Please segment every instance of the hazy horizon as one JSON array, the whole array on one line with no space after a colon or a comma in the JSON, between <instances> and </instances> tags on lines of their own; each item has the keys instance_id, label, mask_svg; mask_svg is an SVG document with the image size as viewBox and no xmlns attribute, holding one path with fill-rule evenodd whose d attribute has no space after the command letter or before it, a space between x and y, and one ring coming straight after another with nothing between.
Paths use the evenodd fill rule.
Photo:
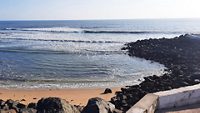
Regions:
<instances>
[{"instance_id":1,"label":"hazy horizon","mask_svg":"<svg viewBox=\"0 0 200 113\"><path fill-rule=\"evenodd\" d=\"M125 19L121 18L123 19L56 19L58 20L54 19L14 19L0 20L1 21L96 21L107 20L105 21L114 20L191 20L189 19L194 20L200 20L200 18L137 18L129 19Z\"/></svg>"},{"instance_id":2,"label":"hazy horizon","mask_svg":"<svg viewBox=\"0 0 200 113\"><path fill-rule=\"evenodd\" d=\"M7 0L5 1L0 1L0 20L102 20L125 19L161 19L192 18L200 18L200 6L199 8L200 0L108 0L83 0L85 1L79 0L42 0L44 1L38 0Z\"/></svg>"}]
</instances>

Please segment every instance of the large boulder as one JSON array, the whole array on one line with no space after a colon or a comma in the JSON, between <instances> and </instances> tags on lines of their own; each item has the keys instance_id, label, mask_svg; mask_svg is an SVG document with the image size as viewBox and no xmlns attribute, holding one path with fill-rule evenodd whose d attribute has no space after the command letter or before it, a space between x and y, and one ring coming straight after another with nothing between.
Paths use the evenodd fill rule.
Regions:
<instances>
[{"instance_id":1,"label":"large boulder","mask_svg":"<svg viewBox=\"0 0 200 113\"><path fill-rule=\"evenodd\" d=\"M71 105L65 100L55 97L51 97L47 98L43 98L38 101L37 106L37 113L80 113L80 112L77 108L72 105Z\"/></svg>"},{"instance_id":2,"label":"large boulder","mask_svg":"<svg viewBox=\"0 0 200 113\"><path fill-rule=\"evenodd\" d=\"M89 100L86 106L83 110L82 113L113 113L115 109L115 105L113 105L113 104L102 99L98 97L94 98L89 99Z\"/></svg>"}]
</instances>

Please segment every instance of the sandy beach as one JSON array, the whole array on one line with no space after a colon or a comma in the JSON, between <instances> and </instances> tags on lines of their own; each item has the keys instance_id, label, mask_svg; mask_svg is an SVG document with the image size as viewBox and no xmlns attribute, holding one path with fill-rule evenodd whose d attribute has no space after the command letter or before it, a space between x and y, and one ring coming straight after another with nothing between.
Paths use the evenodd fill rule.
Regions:
<instances>
[{"instance_id":1,"label":"sandy beach","mask_svg":"<svg viewBox=\"0 0 200 113\"><path fill-rule=\"evenodd\" d=\"M36 102L40 99L44 97L59 97L66 100L72 104L75 105L86 105L89 98L95 97L99 97L104 99L108 101L114 96L115 92L120 90L120 88L110 88L112 89L112 93L110 94L101 94L103 93L105 88L88 88L76 89L78 88L72 89L5 89L1 88L0 91L0 99L6 100L9 99L18 100L22 102L20 103L27 104L31 102Z\"/></svg>"}]
</instances>

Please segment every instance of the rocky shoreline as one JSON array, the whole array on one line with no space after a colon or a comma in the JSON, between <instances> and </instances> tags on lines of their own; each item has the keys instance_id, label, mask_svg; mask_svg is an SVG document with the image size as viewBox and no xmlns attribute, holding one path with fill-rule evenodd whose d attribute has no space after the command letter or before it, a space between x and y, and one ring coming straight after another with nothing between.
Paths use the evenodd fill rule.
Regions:
<instances>
[{"instance_id":1,"label":"rocky shoreline","mask_svg":"<svg viewBox=\"0 0 200 113\"><path fill-rule=\"evenodd\" d=\"M153 61L158 62L165 65L167 67L166 72L164 75L160 76L152 75L154 76L145 77L143 82L142 82L138 85L128 86L124 88L123 89L122 87L120 92L116 92L116 96L111 99L111 101L116 107L116 108L121 110L124 112L126 111L142 98L142 97L148 93L153 93L155 92L168 90L185 86L188 86L200 83L200 36L196 35L191 35L187 34L171 39L165 39L167 38L158 39L138 40L138 41L126 44L124 48L121 49L123 50L127 50L130 57L131 56L142 58Z\"/></svg>"},{"instance_id":2,"label":"rocky shoreline","mask_svg":"<svg viewBox=\"0 0 200 113\"><path fill-rule=\"evenodd\" d=\"M138 40L138 41L126 44L123 50L127 50L129 55L134 57L138 57L153 61L158 62L166 66L166 72L163 76L152 75L154 76L145 77L143 81L139 85L127 86L121 89L121 91L116 92L116 96L110 99L110 103L100 98L92 98L88 100L88 104L84 107L85 106L79 106L71 105L63 99L55 97L44 98L40 99L37 103L31 103L27 105L21 104L20 102L11 100L10 99L6 101L0 100L0 113L45 113L120 113L125 112L137 102L144 96L148 93L152 93L155 92L168 90L181 87L186 86L192 85L200 83L200 40L200 36L196 35L190 35L186 34L172 39L164 39L166 38L158 39ZM104 93L112 93L112 90L106 89Z\"/></svg>"},{"instance_id":3,"label":"rocky shoreline","mask_svg":"<svg viewBox=\"0 0 200 113\"><path fill-rule=\"evenodd\" d=\"M0 113L121 113L123 112L115 108L115 105L110 102L106 101L105 100L98 97L92 98L89 99L87 105L85 106L76 105L72 105L67 101L64 99L63 99L56 97L49 97L47 98L42 98L36 103L30 103L27 105L26 105L20 102L25 101L27 100L16 101L9 99L5 101L0 99ZM104 94L106 94L105 91Z\"/></svg>"}]
</instances>

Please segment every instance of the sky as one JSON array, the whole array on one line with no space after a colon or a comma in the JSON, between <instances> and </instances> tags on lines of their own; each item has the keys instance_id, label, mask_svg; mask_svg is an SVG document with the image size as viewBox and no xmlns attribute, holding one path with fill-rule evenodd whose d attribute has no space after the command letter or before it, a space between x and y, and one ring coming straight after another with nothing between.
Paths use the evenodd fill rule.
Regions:
<instances>
[{"instance_id":1,"label":"sky","mask_svg":"<svg viewBox=\"0 0 200 113\"><path fill-rule=\"evenodd\" d=\"M0 0L0 20L74 20L97 19L138 19L143 18L141 19L152 18L200 18L200 0Z\"/></svg>"}]
</instances>

